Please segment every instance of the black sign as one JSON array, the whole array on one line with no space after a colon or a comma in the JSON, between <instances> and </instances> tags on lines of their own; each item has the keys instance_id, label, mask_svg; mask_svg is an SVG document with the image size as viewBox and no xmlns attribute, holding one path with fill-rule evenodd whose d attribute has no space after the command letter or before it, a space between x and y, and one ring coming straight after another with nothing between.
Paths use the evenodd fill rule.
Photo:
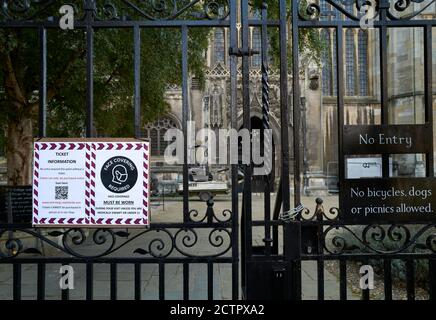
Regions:
<instances>
[{"instance_id":1,"label":"black sign","mask_svg":"<svg viewBox=\"0 0 436 320\"><path fill-rule=\"evenodd\" d=\"M18 186L16 187L4 186L0 188L0 223L31 223L32 215L32 186Z\"/></svg>"},{"instance_id":2,"label":"black sign","mask_svg":"<svg viewBox=\"0 0 436 320\"><path fill-rule=\"evenodd\" d=\"M432 134L431 126L426 124L422 125L348 125L344 126L343 137L343 152L348 155L357 154L391 154L414 153L426 153L430 152L430 143L426 143L431 141ZM428 141L425 137L429 137Z\"/></svg>"},{"instance_id":3,"label":"black sign","mask_svg":"<svg viewBox=\"0 0 436 320\"><path fill-rule=\"evenodd\" d=\"M121 156L117 156L111 158L106 161L102 167L101 172L101 178L102 182L106 189L112 192L117 193L123 193L128 191L133 188L137 180L138 176L138 171L133 161L125 157Z\"/></svg>"},{"instance_id":4,"label":"black sign","mask_svg":"<svg viewBox=\"0 0 436 320\"><path fill-rule=\"evenodd\" d=\"M409 221L413 220L420 221L436 220L436 179L430 178L381 178L377 179L349 179L342 182L343 199L341 209L343 220L347 222L361 222L366 223L386 221Z\"/></svg>"}]
</instances>

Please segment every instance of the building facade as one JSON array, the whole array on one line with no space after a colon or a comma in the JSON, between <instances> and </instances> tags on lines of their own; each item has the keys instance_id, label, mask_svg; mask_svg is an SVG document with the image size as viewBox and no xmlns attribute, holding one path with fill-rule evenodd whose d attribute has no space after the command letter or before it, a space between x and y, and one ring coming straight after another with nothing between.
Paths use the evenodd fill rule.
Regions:
<instances>
[{"instance_id":1,"label":"building facade","mask_svg":"<svg viewBox=\"0 0 436 320\"><path fill-rule=\"evenodd\" d=\"M319 36L325 47L319 59L313 59L311 52L301 52L300 78L301 102L299 106L292 106L291 99L288 106L302 108L301 138L302 166L304 172L303 185L306 194L324 194L337 191L337 148L338 138L336 94L337 90L336 57L336 35L334 30L322 29ZM393 124L418 124L424 122L424 47L423 30L416 28L400 28L390 30L388 34L388 52L389 122ZM377 29L344 29L344 56L345 118L346 124L379 124L381 115L380 108L380 57ZM204 90L195 78L190 79L189 101L190 111L188 118L195 122L197 129L206 128L216 131L230 127L230 85L228 53L229 30L218 28L213 31L205 57L206 65ZM163 154L168 142L163 139L165 131L171 128L181 128L182 110L182 95L180 87L169 87L165 97L171 107L169 113L160 119L145 126L145 136L152 140L152 159L157 177L163 180L181 180L181 167L164 165ZM270 85L270 117L273 134L273 150L274 160L271 178L277 182L280 175L280 93L278 72L272 68L269 75ZM262 113L261 58L258 54L250 57L250 101L252 121L252 128L262 128ZM419 176L425 174L425 156L419 154L391 155L391 176ZM320 0L321 20L349 19L324 1ZM261 33L259 27L250 27L250 45L252 49L260 51L261 43ZM239 127L242 127L242 99L241 72L238 76L237 116ZM222 166L216 165L210 168L216 179L227 179L228 175ZM420 18L436 19L436 9L434 3L421 13ZM367 161L379 167L382 161L378 155L371 155ZM344 1L344 9L358 14L353 2ZM420 10L423 4L413 4L402 14L406 15L413 11ZM349 168L365 159L348 159ZM292 90L289 84L289 96L292 97ZM292 73L287 76L291 84ZM293 126L290 119L291 136ZM434 49L433 63L436 58ZM253 16L259 15L253 11Z\"/></svg>"}]
</instances>

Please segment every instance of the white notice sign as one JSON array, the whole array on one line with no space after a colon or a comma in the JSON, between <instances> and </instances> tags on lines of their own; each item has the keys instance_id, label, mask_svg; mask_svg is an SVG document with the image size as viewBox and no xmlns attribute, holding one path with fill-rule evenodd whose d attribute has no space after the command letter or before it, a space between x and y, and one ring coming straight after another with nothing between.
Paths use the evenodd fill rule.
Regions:
<instances>
[{"instance_id":1,"label":"white notice sign","mask_svg":"<svg viewBox=\"0 0 436 320\"><path fill-rule=\"evenodd\" d=\"M33 221L33 225L38 226L68 225L89 226L145 226L149 224L149 147L148 142L133 140L129 141L102 141L66 142L39 141L34 143Z\"/></svg>"}]
</instances>

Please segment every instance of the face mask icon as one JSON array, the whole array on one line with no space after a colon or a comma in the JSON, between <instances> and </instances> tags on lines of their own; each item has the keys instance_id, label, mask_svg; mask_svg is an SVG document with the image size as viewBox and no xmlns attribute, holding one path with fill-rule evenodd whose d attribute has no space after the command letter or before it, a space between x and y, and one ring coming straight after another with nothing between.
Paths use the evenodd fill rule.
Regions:
<instances>
[{"instance_id":1,"label":"face mask icon","mask_svg":"<svg viewBox=\"0 0 436 320\"><path fill-rule=\"evenodd\" d=\"M128 177L127 169L122 165L117 165L113 167L112 172L112 182L120 185L126 181Z\"/></svg>"}]
</instances>

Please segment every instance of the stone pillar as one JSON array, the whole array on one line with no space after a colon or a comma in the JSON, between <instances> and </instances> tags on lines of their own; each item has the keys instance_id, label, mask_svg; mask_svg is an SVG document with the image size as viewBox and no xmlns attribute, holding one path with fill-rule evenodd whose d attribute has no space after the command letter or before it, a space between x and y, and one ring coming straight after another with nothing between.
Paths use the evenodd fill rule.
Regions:
<instances>
[{"instance_id":1,"label":"stone pillar","mask_svg":"<svg viewBox=\"0 0 436 320\"><path fill-rule=\"evenodd\" d=\"M305 145L302 146L303 157L303 170L307 169L306 177L303 177L303 190L306 195L327 195L326 178L323 167L324 143L324 134L322 126L321 98L320 79L319 69L315 66L309 66L306 72L306 78L302 87L302 92L304 96L302 100L302 122L302 130L305 130ZM304 159L307 159L305 164Z\"/></svg>"}]
</instances>

